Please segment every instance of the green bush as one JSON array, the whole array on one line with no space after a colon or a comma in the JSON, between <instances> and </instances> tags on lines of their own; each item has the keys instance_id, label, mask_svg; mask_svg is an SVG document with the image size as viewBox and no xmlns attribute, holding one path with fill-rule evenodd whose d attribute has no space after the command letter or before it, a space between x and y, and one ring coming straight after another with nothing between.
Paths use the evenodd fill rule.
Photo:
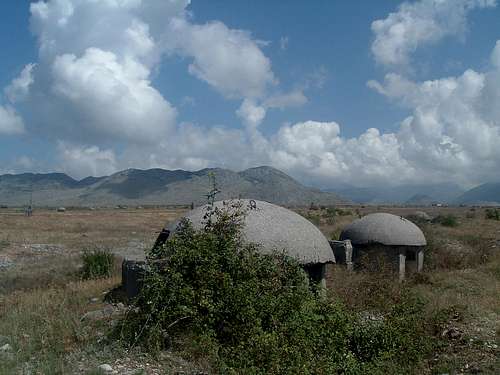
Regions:
<instances>
[{"instance_id":1,"label":"green bush","mask_svg":"<svg viewBox=\"0 0 500 375\"><path fill-rule=\"evenodd\" d=\"M120 324L121 337L132 346L138 343L155 352L168 347L178 351L183 350L191 360L201 357L209 362L214 373L229 374L347 374L372 373L392 363L406 366L422 357L427 348L422 333L423 322L421 304L404 297L381 322L375 325L362 321L355 312L349 311L341 304L322 298L308 283L305 273L297 262L281 253L264 255L253 245L244 244L240 238L241 212L218 211L216 220L209 220L204 230L195 232L188 221L181 221L176 232L159 251L149 255L152 267L145 277L143 289L135 302L136 306Z\"/></svg>"},{"instance_id":2,"label":"green bush","mask_svg":"<svg viewBox=\"0 0 500 375\"><path fill-rule=\"evenodd\" d=\"M459 224L456 216L452 215L453 214L450 214L446 215L439 215L431 221L434 223L438 223L442 225L443 226L451 227L455 227Z\"/></svg>"},{"instance_id":3,"label":"green bush","mask_svg":"<svg viewBox=\"0 0 500 375\"><path fill-rule=\"evenodd\" d=\"M6 248L10 245L10 241L9 241L6 239L0 239L0 251Z\"/></svg>"},{"instance_id":4,"label":"green bush","mask_svg":"<svg viewBox=\"0 0 500 375\"><path fill-rule=\"evenodd\" d=\"M94 279L110 277L112 274L115 261L115 258L113 254L106 250L98 249L92 250L85 250L82 255L83 266L82 271L82 279Z\"/></svg>"},{"instance_id":5,"label":"green bush","mask_svg":"<svg viewBox=\"0 0 500 375\"><path fill-rule=\"evenodd\" d=\"M321 217L318 215L308 211L308 212L303 213L302 216L312 223L317 226L319 226L321 222Z\"/></svg>"},{"instance_id":6,"label":"green bush","mask_svg":"<svg viewBox=\"0 0 500 375\"><path fill-rule=\"evenodd\" d=\"M500 210L495 209L491 208L493 209L486 209L485 214L486 219L495 220L499 221L500 219Z\"/></svg>"},{"instance_id":7,"label":"green bush","mask_svg":"<svg viewBox=\"0 0 500 375\"><path fill-rule=\"evenodd\" d=\"M345 209L336 209L336 211L337 215L342 216L350 216L352 215L352 211Z\"/></svg>"},{"instance_id":8,"label":"green bush","mask_svg":"<svg viewBox=\"0 0 500 375\"><path fill-rule=\"evenodd\" d=\"M331 225L335 224L335 219L337 215L336 209L334 208L329 207L327 208L326 208L322 216L327 219L326 220L327 224Z\"/></svg>"}]
</instances>

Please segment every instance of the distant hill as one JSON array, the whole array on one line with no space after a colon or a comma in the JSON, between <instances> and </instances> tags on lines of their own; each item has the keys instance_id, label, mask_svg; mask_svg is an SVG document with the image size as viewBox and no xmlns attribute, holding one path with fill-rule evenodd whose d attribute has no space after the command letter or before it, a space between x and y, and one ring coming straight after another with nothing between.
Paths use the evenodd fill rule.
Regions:
<instances>
[{"instance_id":1,"label":"distant hill","mask_svg":"<svg viewBox=\"0 0 500 375\"><path fill-rule=\"evenodd\" d=\"M85 178L79 181L61 173L36 174L30 173L14 175L0 175L0 205L21 206L28 204L32 190L34 204L40 206L104 206L127 205L181 205L193 203L197 205L202 204L206 201L205 195L211 188L209 177L210 172L215 174L217 185L221 193L217 195L217 199L242 198L252 198L289 206L303 206L312 203L330 205L341 203L342 199L336 194L304 186L286 174L274 168L263 166L236 172L225 169L205 169L193 172L180 170L151 169L147 170L131 169L118 172L110 176Z\"/></svg>"},{"instance_id":2,"label":"distant hill","mask_svg":"<svg viewBox=\"0 0 500 375\"><path fill-rule=\"evenodd\" d=\"M450 203L455 201L464 191L458 185L449 183L444 183L440 184L429 184L403 185L392 187L358 187L346 185L342 185L328 189L328 191L334 192L356 203L371 204L382 204L386 203L393 204L405 204L410 200L417 196L425 196L429 199L434 202Z\"/></svg>"},{"instance_id":3,"label":"distant hill","mask_svg":"<svg viewBox=\"0 0 500 375\"><path fill-rule=\"evenodd\" d=\"M488 205L486 204L496 205L500 205L500 182L490 182L478 186L467 191L461 195L457 198L456 203L473 205L474 204L481 204Z\"/></svg>"},{"instance_id":4,"label":"distant hill","mask_svg":"<svg viewBox=\"0 0 500 375\"><path fill-rule=\"evenodd\" d=\"M429 206L436 202L435 201L432 197L424 194L417 194L413 196L410 199L405 202L406 205L425 206Z\"/></svg>"}]
</instances>

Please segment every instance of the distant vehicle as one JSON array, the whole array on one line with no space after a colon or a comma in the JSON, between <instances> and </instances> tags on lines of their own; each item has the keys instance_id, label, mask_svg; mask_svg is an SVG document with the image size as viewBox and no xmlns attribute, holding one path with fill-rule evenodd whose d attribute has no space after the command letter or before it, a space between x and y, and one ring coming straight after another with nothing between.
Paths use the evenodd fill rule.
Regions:
<instances>
[{"instance_id":1,"label":"distant vehicle","mask_svg":"<svg viewBox=\"0 0 500 375\"><path fill-rule=\"evenodd\" d=\"M66 208L64 207L59 207L58 209L57 207L57 212L66 212Z\"/></svg>"}]
</instances>

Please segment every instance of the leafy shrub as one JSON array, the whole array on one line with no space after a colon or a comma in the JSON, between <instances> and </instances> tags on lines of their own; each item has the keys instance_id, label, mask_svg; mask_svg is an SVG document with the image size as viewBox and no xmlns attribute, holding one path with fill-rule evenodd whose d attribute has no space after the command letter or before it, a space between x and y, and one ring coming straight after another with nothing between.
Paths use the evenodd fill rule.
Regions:
<instances>
[{"instance_id":1,"label":"leafy shrub","mask_svg":"<svg viewBox=\"0 0 500 375\"><path fill-rule=\"evenodd\" d=\"M340 239L341 231L341 229L337 229L333 231L332 231L330 235L330 239L335 241Z\"/></svg>"},{"instance_id":2,"label":"leafy shrub","mask_svg":"<svg viewBox=\"0 0 500 375\"><path fill-rule=\"evenodd\" d=\"M335 217L337 216L337 212L335 208L328 207L324 212L323 217L327 219L326 220L327 224L331 225L335 224Z\"/></svg>"},{"instance_id":3,"label":"leafy shrub","mask_svg":"<svg viewBox=\"0 0 500 375\"><path fill-rule=\"evenodd\" d=\"M425 352L422 333L421 305L403 298L378 326L368 325L342 305L320 297L308 283L303 270L296 261L278 252L267 255L258 252L256 246L243 243L240 236L241 212L216 211L217 220L208 220L204 230L196 232L188 221L181 221L176 232L159 251L148 255L153 265L145 277L144 286L136 301L136 306L122 322L120 332L125 341L133 345L139 342L153 351L173 346L175 350L183 349L191 359L198 357L208 359L214 373L235 374L286 374L309 373L323 374L346 373L369 373L385 364L396 363L408 364L418 360Z\"/></svg>"},{"instance_id":4,"label":"leafy shrub","mask_svg":"<svg viewBox=\"0 0 500 375\"><path fill-rule=\"evenodd\" d=\"M352 211L345 209L336 209L336 213L340 216L350 216L352 215Z\"/></svg>"},{"instance_id":5,"label":"leafy shrub","mask_svg":"<svg viewBox=\"0 0 500 375\"><path fill-rule=\"evenodd\" d=\"M305 215L305 218L315 225L318 226L320 225L321 221L320 217L318 215L310 214L309 213Z\"/></svg>"},{"instance_id":6,"label":"leafy shrub","mask_svg":"<svg viewBox=\"0 0 500 375\"><path fill-rule=\"evenodd\" d=\"M9 241L6 239L0 239L0 251L6 248L10 245L10 241Z\"/></svg>"},{"instance_id":7,"label":"leafy shrub","mask_svg":"<svg viewBox=\"0 0 500 375\"><path fill-rule=\"evenodd\" d=\"M486 219L495 220L499 221L500 219L500 210L495 209L491 208L493 209L486 209L485 214Z\"/></svg>"},{"instance_id":8,"label":"leafy shrub","mask_svg":"<svg viewBox=\"0 0 500 375\"><path fill-rule=\"evenodd\" d=\"M431 221L434 223L438 223L444 226L450 227L454 227L458 226L458 222L457 217L451 214L447 214L449 215L439 215Z\"/></svg>"},{"instance_id":9,"label":"leafy shrub","mask_svg":"<svg viewBox=\"0 0 500 375\"><path fill-rule=\"evenodd\" d=\"M98 249L90 250L85 250L82 255L83 266L82 271L82 279L94 279L110 277L112 275L115 258L113 254L106 250Z\"/></svg>"}]
</instances>

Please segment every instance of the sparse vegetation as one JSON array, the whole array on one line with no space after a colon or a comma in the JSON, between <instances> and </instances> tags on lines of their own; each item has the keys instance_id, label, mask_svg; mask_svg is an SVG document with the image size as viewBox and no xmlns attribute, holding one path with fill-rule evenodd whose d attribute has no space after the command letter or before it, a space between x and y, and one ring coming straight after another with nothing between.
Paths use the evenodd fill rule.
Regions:
<instances>
[{"instance_id":1,"label":"sparse vegetation","mask_svg":"<svg viewBox=\"0 0 500 375\"><path fill-rule=\"evenodd\" d=\"M466 218L469 219L474 219L476 216L475 211L470 211L466 213Z\"/></svg>"},{"instance_id":2,"label":"sparse vegetation","mask_svg":"<svg viewBox=\"0 0 500 375\"><path fill-rule=\"evenodd\" d=\"M1 345L8 343L13 349L8 353L1 353L0 374L5 375L21 373L52 374L65 374L74 373L71 368L72 364L66 356L79 347L97 348L97 341L96 332L100 327L92 327L81 322L81 317L84 313L90 297L100 293L118 280L111 279L107 281L92 281L71 283L64 287L50 287L46 289L35 289L29 292L21 292L6 296L2 296L0 300L0 323Z\"/></svg>"},{"instance_id":3,"label":"sparse vegetation","mask_svg":"<svg viewBox=\"0 0 500 375\"><path fill-rule=\"evenodd\" d=\"M372 373L395 367L407 368L423 357L432 347L432 337L427 333L423 319L424 303L407 291L401 293L399 301L391 305L379 321L366 321L345 307L338 299L324 300L311 290L306 280L304 272L297 262L280 254L262 255L252 245L243 245L239 239L239 215L221 211L218 216L204 231L195 232L187 221L182 222L175 237L167 242L162 251L155 254L159 261L167 261L147 275L142 293L136 303L137 310L124 320L120 332L131 345L140 343L154 351L165 349L185 350L189 358L206 357L213 373L256 374L339 373Z\"/></svg>"},{"instance_id":4,"label":"sparse vegetation","mask_svg":"<svg viewBox=\"0 0 500 375\"><path fill-rule=\"evenodd\" d=\"M352 211L347 209L336 209L336 214L340 216L350 216L352 215Z\"/></svg>"},{"instance_id":5,"label":"sparse vegetation","mask_svg":"<svg viewBox=\"0 0 500 375\"><path fill-rule=\"evenodd\" d=\"M315 214L309 214L309 213L304 217L307 217L305 218L314 224L314 225L319 226L321 224L321 220L320 216L319 216Z\"/></svg>"},{"instance_id":6,"label":"sparse vegetation","mask_svg":"<svg viewBox=\"0 0 500 375\"><path fill-rule=\"evenodd\" d=\"M0 251L1 251L6 248L10 245L10 241L7 239L0 239Z\"/></svg>"},{"instance_id":7,"label":"sparse vegetation","mask_svg":"<svg viewBox=\"0 0 500 375\"><path fill-rule=\"evenodd\" d=\"M340 265L332 265L327 272L329 295L325 303L334 305L319 311L312 309L316 302L292 317L287 316L277 325L280 330L267 332L262 341L254 340L255 349L244 346L233 350L231 362L234 366L253 359L261 352L265 352L263 363L277 363L284 351L307 364L310 349L306 346L304 355L296 349L304 345L318 345L323 342L328 349L346 347L316 336L318 332L310 327L328 328L330 323L314 320L331 313L349 323L351 331L341 331L339 337L348 338L354 364L375 346L369 345L390 339L392 344L408 340L411 348L419 342L423 349L414 362L404 363L404 356L411 354L403 349L402 361L383 360L384 343L378 357L361 362L362 370L351 367L352 373L395 374L448 374L471 373L497 374L500 367L500 299L500 244L498 240L498 221L486 219L484 209L475 209L476 217L465 220L469 208L430 208L426 209L431 216L452 215L462 220L458 228L421 223L429 244L425 256L424 273L410 277L403 283L394 282L394 277L379 273L349 272ZM158 209L146 208L142 210L74 210L61 221L54 211L38 210L36 215L28 219L14 210L0 216L1 236L10 243L0 255L14 264L0 271L0 346L9 343L13 351L0 354L0 374L32 373L47 374L92 374L101 363L109 363L115 368L125 357L135 361L145 374L156 368L158 373L217 373L218 366L230 364L221 362L222 355L235 346L227 342L220 343L213 337L206 338L191 330L191 321L187 319L175 323L164 337L171 350L152 355L142 352L141 344L125 352L119 340L110 340L106 334L113 320L93 321L81 320L85 313L110 307L102 301L104 293L120 283L119 277L81 281L79 249L97 246L118 252L130 241L147 240L145 247L149 248L163 225L187 209ZM326 234L337 236L343 227L355 219L355 215L343 216L337 214L333 224L321 217L319 228ZM412 213L414 209L368 206L359 210L361 215L376 211L389 212L402 216ZM54 254L33 252L29 244L57 244L64 245L64 252ZM277 342L281 345L288 337L283 331L298 339L278 351L265 351ZM410 310L410 322L403 322L404 311ZM303 329L292 330L292 323L305 325ZM259 306L274 306L264 299ZM310 373L321 373L322 368L316 367ZM424 355L430 346L432 354ZM281 368L274 373L287 373ZM223 329L221 335L228 337Z\"/></svg>"},{"instance_id":8,"label":"sparse vegetation","mask_svg":"<svg viewBox=\"0 0 500 375\"><path fill-rule=\"evenodd\" d=\"M96 248L92 250L85 250L82 255L83 268L82 269L82 279L91 279L106 278L112 276L113 269L115 262L115 257L109 250L101 249Z\"/></svg>"},{"instance_id":9,"label":"sparse vegetation","mask_svg":"<svg viewBox=\"0 0 500 375\"><path fill-rule=\"evenodd\" d=\"M326 220L327 225L331 225L335 224L335 220L337 215L337 212L335 208L330 207L323 209L323 216Z\"/></svg>"},{"instance_id":10,"label":"sparse vegetation","mask_svg":"<svg viewBox=\"0 0 500 375\"><path fill-rule=\"evenodd\" d=\"M499 210L495 208L488 208L487 210L486 208L485 215L486 219L495 220L500 221L500 210Z\"/></svg>"},{"instance_id":11,"label":"sparse vegetation","mask_svg":"<svg viewBox=\"0 0 500 375\"><path fill-rule=\"evenodd\" d=\"M455 227L459 225L458 220L456 216L452 214L448 214L446 215L439 215L432 220L433 223L437 223L447 227Z\"/></svg>"}]
</instances>

